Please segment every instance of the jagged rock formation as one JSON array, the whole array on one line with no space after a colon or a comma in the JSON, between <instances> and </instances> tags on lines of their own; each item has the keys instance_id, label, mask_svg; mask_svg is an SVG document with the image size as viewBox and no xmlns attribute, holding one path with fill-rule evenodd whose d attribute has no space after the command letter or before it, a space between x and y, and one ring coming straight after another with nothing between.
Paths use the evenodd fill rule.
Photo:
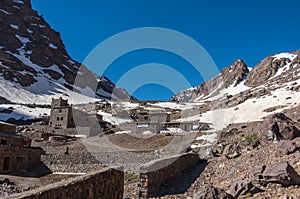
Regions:
<instances>
[{"instance_id":1,"label":"jagged rock formation","mask_svg":"<svg viewBox=\"0 0 300 199\"><path fill-rule=\"evenodd\" d=\"M236 86L237 85L248 75L249 71L249 70L246 64L243 60L235 60L232 65L225 68L221 71L219 75L205 82L199 86L183 91L176 95L171 98L170 101L177 101L181 102L190 101L195 101L204 100L210 97L212 97L218 95L223 89L227 88L232 85Z\"/></svg>"},{"instance_id":2,"label":"jagged rock formation","mask_svg":"<svg viewBox=\"0 0 300 199\"><path fill-rule=\"evenodd\" d=\"M241 60L237 60L230 66L222 70L219 75L203 83L199 86L188 89L181 92L171 98L170 101L190 102L193 101L204 101L225 100L244 91L242 98L246 96L247 99L263 92L265 96L269 91L274 90L274 86L295 81L300 79L300 50L290 53L282 53L270 56L264 59L251 70L247 67L246 63ZM293 83L293 90L298 91L299 89L297 83ZM237 101L236 97L225 104L232 104L232 101Z\"/></svg>"}]
</instances>

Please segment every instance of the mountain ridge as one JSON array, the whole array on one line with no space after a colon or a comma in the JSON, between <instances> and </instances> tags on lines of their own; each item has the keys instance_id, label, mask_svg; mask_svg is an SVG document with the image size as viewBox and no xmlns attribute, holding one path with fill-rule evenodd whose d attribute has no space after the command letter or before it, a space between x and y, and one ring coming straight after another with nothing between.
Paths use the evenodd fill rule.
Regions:
<instances>
[{"instance_id":1,"label":"mountain ridge","mask_svg":"<svg viewBox=\"0 0 300 199\"><path fill-rule=\"evenodd\" d=\"M100 77L96 75L80 63L74 60L70 57L60 36L60 33L52 29L48 23L36 11L32 9L30 0L6 0L0 2L0 17L1 21L0 44L0 73L2 78L0 80L0 90L4 93L8 92L24 94L28 92L29 98L36 98L36 103L49 103L52 97L56 97L65 93L64 97L74 99L74 103L89 101L95 101L91 98L106 99L128 99L133 98L123 89L115 88L115 85L106 77ZM4 94L1 97L13 102L22 102L22 100L16 100L17 95ZM76 78L85 79L85 81L80 81L80 84L74 86ZM81 92L84 100L74 98L80 98L80 94L73 94L76 92ZM3 88L8 86L16 88L8 91ZM91 90L94 90L94 94Z\"/></svg>"},{"instance_id":2,"label":"mountain ridge","mask_svg":"<svg viewBox=\"0 0 300 199\"><path fill-rule=\"evenodd\" d=\"M232 92L226 93L226 89L230 87L234 88L241 87L239 91L242 92L246 90L253 89L265 85L290 82L296 80L300 78L300 50L292 52L275 54L267 57L260 62L253 68L249 68L244 61L239 59L233 62L233 64L227 67L223 68L219 74L211 79L204 82L198 86L194 87L184 90L170 98L170 101L185 102L201 101L210 100L217 100L213 97L220 95L224 90L223 97L227 94L231 96L240 93L238 92Z\"/></svg>"}]
</instances>

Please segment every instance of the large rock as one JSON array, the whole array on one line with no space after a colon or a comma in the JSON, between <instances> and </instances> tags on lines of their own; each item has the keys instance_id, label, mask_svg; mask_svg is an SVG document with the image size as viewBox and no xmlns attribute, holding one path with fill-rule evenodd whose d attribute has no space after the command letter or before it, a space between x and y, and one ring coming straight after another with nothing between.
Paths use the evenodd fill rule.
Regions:
<instances>
[{"instance_id":1,"label":"large rock","mask_svg":"<svg viewBox=\"0 0 300 199\"><path fill-rule=\"evenodd\" d=\"M234 144L230 144L228 145L224 148L223 155L225 155L225 157L229 159L233 159L239 157L241 154L241 147L237 145Z\"/></svg>"},{"instance_id":2,"label":"large rock","mask_svg":"<svg viewBox=\"0 0 300 199\"><path fill-rule=\"evenodd\" d=\"M275 152L275 156L280 157L290 154L294 152L295 152L296 148L296 147L292 141L284 140L282 140L277 144Z\"/></svg>"},{"instance_id":3,"label":"large rock","mask_svg":"<svg viewBox=\"0 0 300 199\"><path fill-rule=\"evenodd\" d=\"M202 199L232 199L235 198L231 195L227 193L223 190L218 188L216 188L211 185L206 185L204 186L203 186L196 196L193 198Z\"/></svg>"},{"instance_id":4,"label":"large rock","mask_svg":"<svg viewBox=\"0 0 300 199\"><path fill-rule=\"evenodd\" d=\"M293 167L286 162L280 162L271 165L255 167L253 171L253 175L255 179L258 183L264 183L262 184L269 183L273 183L280 184L283 186L299 185L300 183L300 177L297 172L293 169Z\"/></svg>"},{"instance_id":5,"label":"large rock","mask_svg":"<svg viewBox=\"0 0 300 199\"><path fill-rule=\"evenodd\" d=\"M278 113L273 115L272 115L265 118L262 127L263 125L263 131L267 132L268 139L271 140L275 141L284 140L291 140L295 138L300 136L300 131L298 128L297 124L285 115L282 113Z\"/></svg>"},{"instance_id":6,"label":"large rock","mask_svg":"<svg viewBox=\"0 0 300 199\"><path fill-rule=\"evenodd\" d=\"M250 182L244 179L237 179L233 181L230 190L230 194L235 198L237 198L241 196L247 196L255 194L264 191L256 187Z\"/></svg>"}]
</instances>

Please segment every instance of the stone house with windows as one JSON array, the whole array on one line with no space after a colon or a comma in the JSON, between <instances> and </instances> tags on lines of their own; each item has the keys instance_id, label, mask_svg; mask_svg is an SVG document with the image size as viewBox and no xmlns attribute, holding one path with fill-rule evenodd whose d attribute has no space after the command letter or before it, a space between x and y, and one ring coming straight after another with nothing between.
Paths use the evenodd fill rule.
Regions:
<instances>
[{"instance_id":1,"label":"stone house with windows","mask_svg":"<svg viewBox=\"0 0 300 199\"><path fill-rule=\"evenodd\" d=\"M2 122L0 122L0 173L4 174L7 173L13 173L26 172L27 170L40 163L41 159L41 155L45 153L45 151L39 147L31 147L31 140L21 135L16 134L16 126Z\"/></svg>"},{"instance_id":2,"label":"stone house with windows","mask_svg":"<svg viewBox=\"0 0 300 199\"><path fill-rule=\"evenodd\" d=\"M76 127L75 126L72 111L72 105L70 105L68 104L68 100L65 100L60 97L61 98L57 99L52 98L49 126L55 128L61 128L63 129Z\"/></svg>"}]
</instances>

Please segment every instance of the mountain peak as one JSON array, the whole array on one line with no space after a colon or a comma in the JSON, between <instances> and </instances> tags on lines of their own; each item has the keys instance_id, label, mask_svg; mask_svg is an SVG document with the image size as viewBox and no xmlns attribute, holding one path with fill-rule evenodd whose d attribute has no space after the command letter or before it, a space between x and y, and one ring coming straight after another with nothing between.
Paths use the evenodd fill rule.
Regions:
<instances>
[{"instance_id":1,"label":"mountain peak","mask_svg":"<svg viewBox=\"0 0 300 199\"><path fill-rule=\"evenodd\" d=\"M89 94L90 100L94 101L94 97L105 99L129 99L130 97L128 93L121 89L115 88L115 85L105 77L105 81L97 82L102 77L98 77L84 66L72 59L67 52L59 33L51 28L49 24L36 11L31 8L30 0L5 0L0 2L0 22L1 26L0 39L0 80L1 84L7 84L3 87L0 86L0 93L11 93L0 97L3 97L10 101L15 102L31 103L10 94L13 93L22 93L26 92L26 97L37 103L50 103L52 97L63 94L72 99L79 99L80 95L73 93L80 91L84 95ZM82 81L83 84L74 86L75 78L88 78L88 81ZM1 89L6 87L9 83L15 90L5 91ZM94 89L95 93L90 93L91 89ZM83 92L88 90L90 92Z\"/></svg>"},{"instance_id":2,"label":"mountain peak","mask_svg":"<svg viewBox=\"0 0 300 199\"><path fill-rule=\"evenodd\" d=\"M292 74L292 71L297 70L298 70L299 64L297 68L298 63L296 58L298 57L297 53L293 53L281 53L270 56L267 57L257 64L254 68L249 74L245 83L245 85L252 87L259 86L265 83L270 80L274 80L284 76L284 74ZM283 81L289 81L294 77L286 77L285 75L285 80Z\"/></svg>"}]
</instances>

